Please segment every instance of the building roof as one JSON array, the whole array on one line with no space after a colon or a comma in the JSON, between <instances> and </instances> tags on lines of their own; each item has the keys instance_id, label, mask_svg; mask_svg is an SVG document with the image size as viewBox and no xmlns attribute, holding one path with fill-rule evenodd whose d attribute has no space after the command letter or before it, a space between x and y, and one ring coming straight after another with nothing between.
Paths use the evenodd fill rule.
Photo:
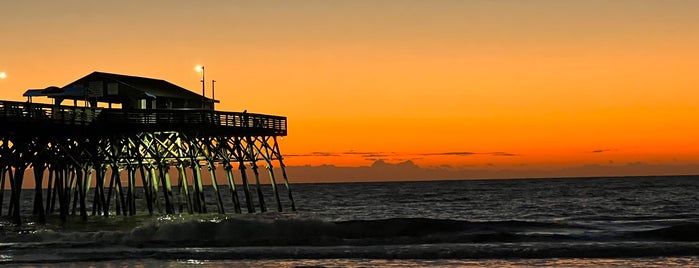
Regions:
<instances>
[{"instance_id":1,"label":"building roof","mask_svg":"<svg viewBox=\"0 0 699 268\"><path fill-rule=\"evenodd\" d=\"M103 87L111 83L115 83L119 85L119 91L127 91L130 97L141 98L162 98L202 100L202 96L196 93L161 79L150 78L101 72L93 72L61 88L55 87L49 87L45 89L31 89L24 93L24 96L40 96L55 97L71 99L75 98L79 99L83 98L89 93L87 92L90 82L98 81L103 83ZM206 98L208 102L213 100Z\"/></svg>"},{"instance_id":2,"label":"building roof","mask_svg":"<svg viewBox=\"0 0 699 268\"><path fill-rule=\"evenodd\" d=\"M115 82L124 85L141 92L147 95L151 95L157 98L159 97L189 99L201 99L203 96L176 85L161 79L148 78L144 77L133 76L100 72L94 72L71 83L64 88L70 87L77 84L83 84L90 81L96 81Z\"/></svg>"}]
</instances>

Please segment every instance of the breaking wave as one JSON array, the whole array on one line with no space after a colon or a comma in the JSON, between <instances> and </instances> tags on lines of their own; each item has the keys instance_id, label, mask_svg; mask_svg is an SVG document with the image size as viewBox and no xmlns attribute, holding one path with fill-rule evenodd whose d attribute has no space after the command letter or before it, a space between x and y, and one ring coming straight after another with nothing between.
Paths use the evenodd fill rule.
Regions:
<instances>
[{"instance_id":1,"label":"breaking wave","mask_svg":"<svg viewBox=\"0 0 699 268\"><path fill-rule=\"evenodd\" d=\"M164 217L136 224L131 228L123 228L112 230L97 228L90 232L76 224L77 231L66 228L48 228L25 231L15 230L5 235L5 242L83 243L115 244L131 246L176 247L188 246L197 247L252 246L312 246L357 245L424 244L455 243L522 242L571 241L596 241L606 237L623 235L603 232L591 227L553 222L506 221L477 222L460 220L421 218L396 218L373 220L325 221L318 219L291 217L287 215L254 217L221 217L187 218L175 216ZM655 230L636 233L638 237L656 237L668 239L674 238L696 240L696 224L687 226L681 225Z\"/></svg>"},{"instance_id":2,"label":"breaking wave","mask_svg":"<svg viewBox=\"0 0 699 268\"><path fill-rule=\"evenodd\" d=\"M125 228L122 222L117 229L85 231L83 225L75 224L76 230L43 228L31 230L4 230L3 241L0 245L0 250L52 253L39 256L28 254L38 261L135 258L187 258L226 259L235 254L236 258L402 258L406 259L465 258L510 258L676 256L692 254L699 251L698 223L679 223L672 226L643 231L622 231L611 233L584 226L550 222L507 221L478 222L458 220L422 218L396 218L373 220L329 221L285 215L242 217L221 217L209 215L205 217L168 216L136 223L133 227ZM195 248L206 248L202 252Z\"/></svg>"},{"instance_id":3,"label":"breaking wave","mask_svg":"<svg viewBox=\"0 0 699 268\"><path fill-rule=\"evenodd\" d=\"M179 247L186 246L291 246L368 245L454 243L473 243L515 241L535 241L559 239L563 236L573 237L563 234L579 227L555 223L518 221L476 222L457 220L421 218L396 218L373 220L327 221L315 219L278 216L280 217L242 217L195 219L186 219L175 217L164 217L157 220L138 225L129 230L97 230L89 232L81 231L42 229L31 231L16 230L14 237L6 237L8 241L23 242L36 242L121 244L131 246Z\"/></svg>"}]
</instances>

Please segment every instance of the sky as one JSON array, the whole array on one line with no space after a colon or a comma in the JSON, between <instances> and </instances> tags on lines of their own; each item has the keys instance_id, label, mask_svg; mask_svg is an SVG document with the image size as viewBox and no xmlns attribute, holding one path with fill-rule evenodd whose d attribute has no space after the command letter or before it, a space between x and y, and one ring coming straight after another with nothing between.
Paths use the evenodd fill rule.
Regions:
<instances>
[{"instance_id":1,"label":"sky","mask_svg":"<svg viewBox=\"0 0 699 268\"><path fill-rule=\"evenodd\" d=\"M290 131L281 144L287 166L332 165L343 167L369 166L378 161L393 164L408 162L426 168L444 167L495 170L533 170L549 170L602 165L626 167L630 164L699 166L699 89L699 1L687 0L528 0L441 0L419 1L408 0L148 1L47 1L4 1L0 10L0 73L0 100L24 100L21 96L26 89L62 86L94 71L160 78L200 93L200 74L193 69L198 63L206 67L207 95L211 94L210 79L216 79L217 110L287 115ZM586 169L576 169L582 177Z\"/></svg>"}]
</instances>

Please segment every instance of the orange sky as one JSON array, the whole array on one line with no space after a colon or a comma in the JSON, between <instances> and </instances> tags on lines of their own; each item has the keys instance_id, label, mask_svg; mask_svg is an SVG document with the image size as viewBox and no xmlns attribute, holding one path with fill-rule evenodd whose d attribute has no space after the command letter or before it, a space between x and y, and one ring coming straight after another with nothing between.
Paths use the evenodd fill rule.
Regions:
<instances>
[{"instance_id":1,"label":"orange sky","mask_svg":"<svg viewBox=\"0 0 699 268\"><path fill-rule=\"evenodd\" d=\"M0 71L8 75L0 81L0 99L19 100L26 89L66 84L96 70L164 79L200 93L199 74L192 69L197 63L206 66L207 79L215 79L220 110L257 112L288 116L290 133L281 144L289 165L332 164L343 166L368 165L380 158L392 163L411 159L420 166L450 165L463 167L534 168L554 168L592 164L640 162L656 164L699 164L699 74L699 1L592 0L576 1L418 0L214 1L26 1L4 2L0 8Z\"/></svg>"}]
</instances>

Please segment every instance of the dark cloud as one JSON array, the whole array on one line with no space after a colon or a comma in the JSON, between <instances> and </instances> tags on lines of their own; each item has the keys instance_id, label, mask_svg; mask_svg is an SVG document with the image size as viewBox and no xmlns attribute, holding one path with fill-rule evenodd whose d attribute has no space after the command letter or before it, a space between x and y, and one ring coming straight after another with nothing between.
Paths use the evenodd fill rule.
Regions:
<instances>
[{"instance_id":1,"label":"dark cloud","mask_svg":"<svg viewBox=\"0 0 699 268\"><path fill-rule=\"evenodd\" d=\"M468 156L477 154L479 153L464 151L457 151L455 152L447 152L431 153L427 153L421 154L419 155L428 156Z\"/></svg>"},{"instance_id":2,"label":"dark cloud","mask_svg":"<svg viewBox=\"0 0 699 268\"><path fill-rule=\"evenodd\" d=\"M371 152L353 151L344 151L346 152L341 152L341 154L346 155L367 155L380 154L384 154L384 152Z\"/></svg>"},{"instance_id":3,"label":"dark cloud","mask_svg":"<svg viewBox=\"0 0 699 268\"><path fill-rule=\"evenodd\" d=\"M346 155L355 155L363 157L369 157L374 158L392 156L397 154L394 152L366 152L350 151L346 151L339 154Z\"/></svg>"},{"instance_id":4,"label":"dark cloud","mask_svg":"<svg viewBox=\"0 0 699 268\"><path fill-rule=\"evenodd\" d=\"M428 156L464 156L481 155L502 156L519 156L516 154L504 152L499 152L481 153L477 152L461 151L456 151L454 152L449 152L429 153L421 154L419 155Z\"/></svg>"},{"instance_id":5,"label":"dark cloud","mask_svg":"<svg viewBox=\"0 0 699 268\"><path fill-rule=\"evenodd\" d=\"M330 152L310 152L312 153L302 154L288 154L283 156L288 157L312 157L316 156L333 157L337 157L341 155L336 153Z\"/></svg>"},{"instance_id":6,"label":"dark cloud","mask_svg":"<svg viewBox=\"0 0 699 268\"><path fill-rule=\"evenodd\" d=\"M392 156L391 154L387 154L375 153L377 154L373 154L361 155L366 158L369 157L374 158L378 158Z\"/></svg>"},{"instance_id":7,"label":"dark cloud","mask_svg":"<svg viewBox=\"0 0 699 268\"><path fill-rule=\"evenodd\" d=\"M365 152L349 151L345 151L347 152L342 152L342 154L347 155L361 155L370 154L370 152Z\"/></svg>"},{"instance_id":8,"label":"dark cloud","mask_svg":"<svg viewBox=\"0 0 699 268\"><path fill-rule=\"evenodd\" d=\"M348 151L344 152L315 152L300 154L289 154L284 156L291 157L328 157L351 156L358 156L370 160L388 157L399 155L394 152L370 152Z\"/></svg>"},{"instance_id":9,"label":"dark cloud","mask_svg":"<svg viewBox=\"0 0 699 268\"><path fill-rule=\"evenodd\" d=\"M492 152L494 153L490 153L490 155L495 156L520 156L517 154L510 153L504 152Z\"/></svg>"},{"instance_id":10,"label":"dark cloud","mask_svg":"<svg viewBox=\"0 0 699 268\"><path fill-rule=\"evenodd\" d=\"M408 159L413 160L418 159L422 159L422 157L415 158L411 158L408 156L465 156L480 155L503 156L518 156L517 154L502 152L489 152L485 153L465 151L435 152L437 153L408 154L404 154L393 152L382 152L360 151L346 151L344 152L314 152L302 154L289 154L284 156L291 157L328 157L351 156L358 156L371 161L379 159L383 159L399 157L405 157L401 159Z\"/></svg>"},{"instance_id":11,"label":"dark cloud","mask_svg":"<svg viewBox=\"0 0 699 268\"><path fill-rule=\"evenodd\" d=\"M611 149L599 149L591 151L591 153L602 153L612 151Z\"/></svg>"}]
</instances>

